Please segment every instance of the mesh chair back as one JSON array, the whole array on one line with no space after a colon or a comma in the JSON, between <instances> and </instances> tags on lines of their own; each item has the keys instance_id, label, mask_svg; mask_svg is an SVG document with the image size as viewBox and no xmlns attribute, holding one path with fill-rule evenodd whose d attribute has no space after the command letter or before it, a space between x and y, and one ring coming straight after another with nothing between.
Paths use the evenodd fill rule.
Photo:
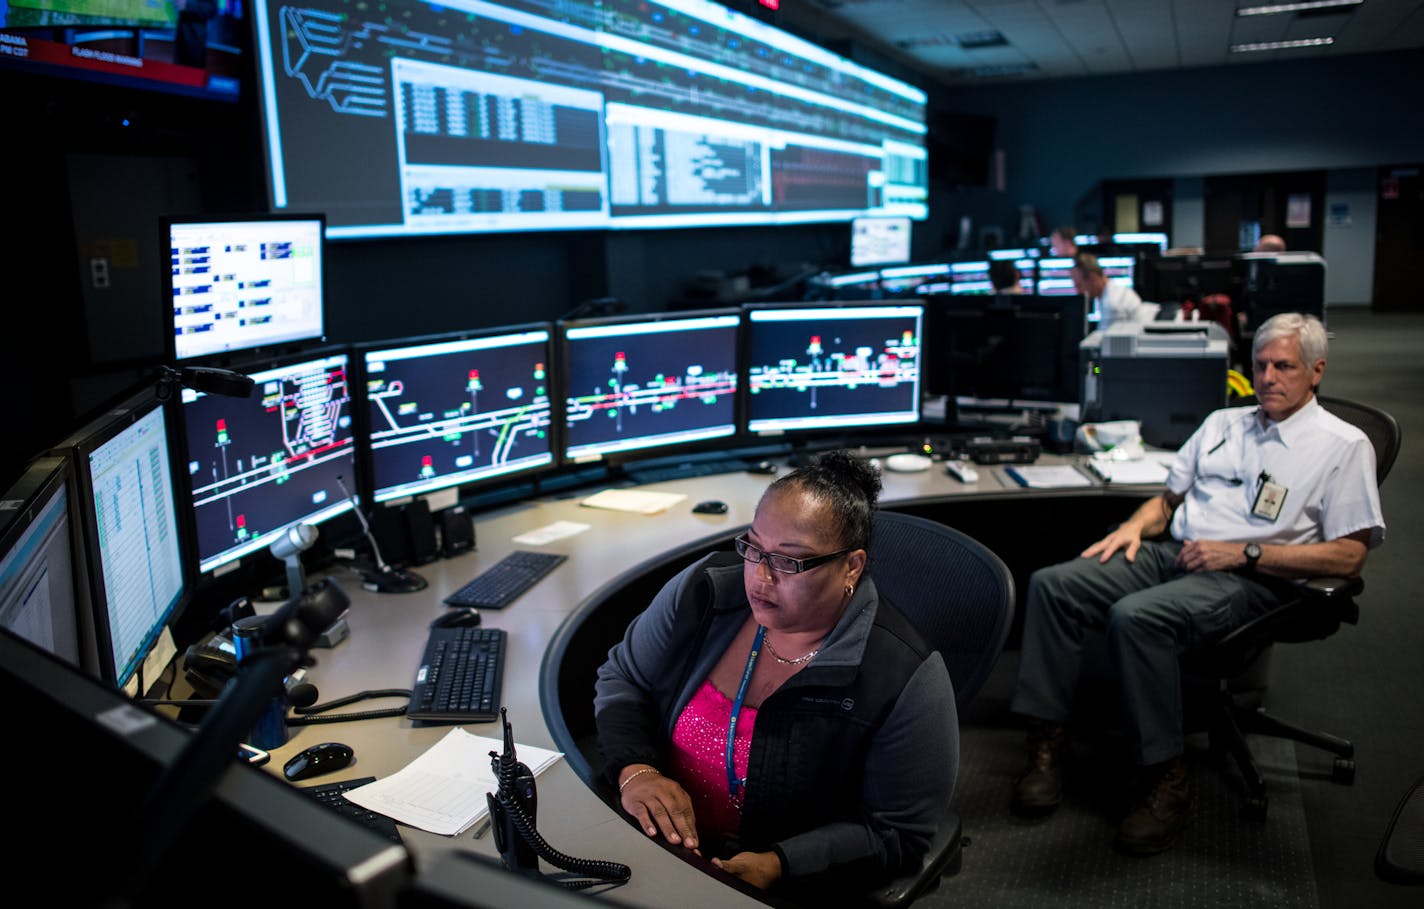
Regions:
<instances>
[{"instance_id":1,"label":"mesh chair back","mask_svg":"<svg viewBox=\"0 0 1424 909\"><path fill-rule=\"evenodd\" d=\"M1401 444L1401 431L1398 423L1392 415L1375 407L1357 402L1320 395L1319 400L1324 409L1362 430L1370 440L1376 453L1377 469L1377 483L1382 486L1384 480L1396 458Z\"/></svg>"},{"instance_id":2,"label":"mesh chair back","mask_svg":"<svg viewBox=\"0 0 1424 909\"><path fill-rule=\"evenodd\" d=\"M877 513L870 550L869 571L879 591L907 617L928 643L943 654L961 708L972 700L997 662L1012 625L1015 598L1012 575L1001 559L984 545L958 530L918 516L882 511Z\"/></svg>"}]
</instances>

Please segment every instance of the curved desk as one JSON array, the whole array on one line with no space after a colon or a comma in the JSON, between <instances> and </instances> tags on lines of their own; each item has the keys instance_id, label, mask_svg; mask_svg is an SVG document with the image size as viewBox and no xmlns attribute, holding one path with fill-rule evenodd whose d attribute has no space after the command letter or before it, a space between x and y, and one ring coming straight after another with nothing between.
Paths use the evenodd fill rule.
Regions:
<instances>
[{"instance_id":1,"label":"curved desk","mask_svg":"<svg viewBox=\"0 0 1424 909\"><path fill-rule=\"evenodd\" d=\"M555 848L570 855L623 862L634 870L629 884L606 891L614 904L665 907L672 892L682 907L758 906L762 903L648 838L595 792L591 758L593 674L610 646L665 579L705 552L721 547L753 518L755 506L772 477L738 473L667 482L647 487L688 496L665 513L649 516L580 507L579 501L594 490L528 501L476 516L478 550L418 568L431 585L414 594L380 595L363 591L355 574L334 574L351 597L350 637L333 649L313 651L317 662L307 675L325 701L367 689L409 688L420 659L429 621L444 612L443 597L518 546L510 538L562 520L589 525L589 530L542 547L570 558L507 609L483 612L483 623L509 633L502 692L517 742L562 751L566 757L539 777L539 829ZM1082 537L1095 531L1093 510L1101 510L1103 525L1121 519L1151 488L1101 486L1047 490L1022 488L997 468L981 468L978 484L964 486L938 468L915 474L885 473L882 505L920 513L959 527L997 550L1010 544L1023 558L1006 560L1017 573L1081 550ZM449 727L418 727L400 717L294 728L287 744L273 752L269 769L277 775L286 759L313 743L337 739L353 747L357 759L346 772L312 781L393 774L445 735ZM429 868L454 848L496 857L492 836L469 833L452 838L401 828L419 869ZM715 497L730 506L723 515L692 514L691 505ZM493 723L466 727L475 734L498 738L498 725ZM1073 513L1076 534L1060 516L1070 507ZM1045 511L1061 518L1037 520L1032 516Z\"/></svg>"}]
</instances>

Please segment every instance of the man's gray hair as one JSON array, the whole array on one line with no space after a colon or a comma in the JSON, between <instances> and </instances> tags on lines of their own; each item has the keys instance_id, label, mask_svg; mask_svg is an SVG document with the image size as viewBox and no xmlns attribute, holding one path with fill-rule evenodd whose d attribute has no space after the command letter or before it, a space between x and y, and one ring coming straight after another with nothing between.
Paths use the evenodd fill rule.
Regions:
<instances>
[{"instance_id":1,"label":"man's gray hair","mask_svg":"<svg viewBox=\"0 0 1424 909\"><path fill-rule=\"evenodd\" d=\"M1297 313L1281 313L1272 317L1259 327L1254 336L1252 348L1253 359L1266 346L1279 339L1295 336L1299 341L1302 362L1309 369L1317 362L1326 358L1328 345L1327 335L1323 325L1318 318L1312 315Z\"/></svg>"}]
</instances>

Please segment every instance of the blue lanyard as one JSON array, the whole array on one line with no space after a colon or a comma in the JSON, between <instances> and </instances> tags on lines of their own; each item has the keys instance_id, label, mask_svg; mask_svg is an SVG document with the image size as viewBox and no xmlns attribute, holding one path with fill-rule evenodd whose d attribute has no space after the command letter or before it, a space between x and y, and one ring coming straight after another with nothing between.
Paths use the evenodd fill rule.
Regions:
<instances>
[{"instance_id":1,"label":"blue lanyard","mask_svg":"<svg viewBox=\"0 0 1424 909\"><path fill-rule=\"evenodd\" d=\"M756 635L749 653L745 669L732 706L728 726L726 750L726 768L730 797L737 798L745 783L744 779L739 780L736 775L734 759L736 730L739 716L749 684L767 629L759 625Z\"/></svg>"}]
</instances>

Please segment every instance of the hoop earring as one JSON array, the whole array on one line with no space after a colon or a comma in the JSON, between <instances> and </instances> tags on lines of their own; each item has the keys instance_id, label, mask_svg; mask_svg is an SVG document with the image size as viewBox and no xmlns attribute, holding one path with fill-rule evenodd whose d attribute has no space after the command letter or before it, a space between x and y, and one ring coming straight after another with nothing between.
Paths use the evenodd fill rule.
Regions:
<instances>
[{"instance_id":1,"label":"hoop earring","mask_svg":"<svg viewBox=\"0 0 1424 909\"><path fill-rule=\"evenodd\" d=\"M847 584L845 588L845 594L847 598L853 596L855 589L854 585Z\"/></svg>"}]
</instances>

